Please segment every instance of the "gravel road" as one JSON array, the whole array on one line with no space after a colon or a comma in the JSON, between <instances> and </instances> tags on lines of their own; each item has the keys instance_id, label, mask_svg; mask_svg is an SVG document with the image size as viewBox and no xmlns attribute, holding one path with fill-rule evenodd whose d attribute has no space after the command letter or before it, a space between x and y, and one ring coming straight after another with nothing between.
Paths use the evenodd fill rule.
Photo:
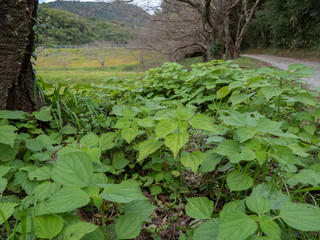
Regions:
<instances>
[{"instance_id":1,"label":"gravel road","mask_svg":"<svg viewBox=\"0 0 320 240\"><path fill-rule=\"evenodd\" d=\"M320 86L320 62L310 61L301 60L288 58L272 56L268 55L260 55L244 54L240 56L243 56L257 59L259 60L267 63L274 67L275 67L281 70L287 70L289 65L294 64L302 64L310 67L314 69L315 73L314 77L304 79L311 88L314 88Z\"/></svg>"}]
</instances>

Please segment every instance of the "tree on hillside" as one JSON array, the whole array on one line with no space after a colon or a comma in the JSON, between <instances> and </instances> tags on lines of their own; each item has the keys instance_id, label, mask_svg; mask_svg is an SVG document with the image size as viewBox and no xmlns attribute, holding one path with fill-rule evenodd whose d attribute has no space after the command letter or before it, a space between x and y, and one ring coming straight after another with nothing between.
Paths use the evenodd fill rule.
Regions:
<instances>
[{"instance_id":1,"label":"tree on hillside","mask_svg":"<svg viewBox=\"0 0 320 240\"><path fill-rule=\"evenodd\" d=\"M18 1L6 0L1 0L0 17L1 26L0 29L0 81L0 109L19 110L30 112L36 109L36 105L40 103L40 98L38 92L34 92L34 85L35 77L31 63L31 58L34 45L34 29L33 31L34 19L36 17L38 1L36 0L22 0Z\"/></svg>"}]
</instances>

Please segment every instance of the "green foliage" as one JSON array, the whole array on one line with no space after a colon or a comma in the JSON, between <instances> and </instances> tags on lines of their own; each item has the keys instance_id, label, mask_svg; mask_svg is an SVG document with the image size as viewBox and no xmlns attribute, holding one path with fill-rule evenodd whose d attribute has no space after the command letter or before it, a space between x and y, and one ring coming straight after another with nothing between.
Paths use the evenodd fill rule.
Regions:
<instances>
[{"instance_id":1,"label":"green foliage","mask_svg":"<svg viewBox=\"0 0 320 240\"><path fill-rule=\"evenodd\" d=\"M287 235L302 239L317 235L320 227L319 196L313 192L319 191L320 179L319 108L318 93L307 90L296 84L292 85L295 76L289 70L282 72L272 69L244 70L236 67L230 62L215 61L210 63L194 65L190 71L175 63L167 63L159 68L149 70L148 76L140 81L110 81L97 86L79 85L69 87L64 84L50 84L38 79L43 95L49 106L31 114L3 111L0 122L0 224L5 230L1 232L4 238L10 238L11 234L24 238L83 239L130 239L138 237L143 226L143 234L150 234L156 239L164 234L164 229L177 228L176 221L186 214L193 219L178 229L184 233L179 238L232 240L245 239L279 239ZM292 66L303 75L311 72L299 66ZM236 94L244 96L241 101L234 98Z\"/></svg>"}]
</instances>

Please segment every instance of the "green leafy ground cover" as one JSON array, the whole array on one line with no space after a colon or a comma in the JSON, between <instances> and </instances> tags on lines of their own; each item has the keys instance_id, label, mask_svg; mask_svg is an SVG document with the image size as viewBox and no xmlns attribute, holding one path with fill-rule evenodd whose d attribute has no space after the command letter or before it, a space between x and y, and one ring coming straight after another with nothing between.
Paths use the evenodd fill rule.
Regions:
<instances>
[{"instance_id":1,"label":"green leafy ground cover","mask_svg":"<svg viewBox=\"0 0 320 240\"><path fill-rule=\"evenodd\" d=\"M82 84L72 85L47 83L39 77L38 84L47 103L40 111L29 114L22 112L0 111L0 213L1 235L3 239L190 239L198 240L287 239L318 239L320 226L319 194L320 174L319 145L319 94L302 88L296 78L311 76L312 70L301 65L292 65L287 72L268 68L253 70L240 69L234 62L213 61L194 65L187 69L176 63L166 63L160 68L149 69L145 78L139 81L111 79L98 85Z\"/></svg>"}]
</instances>

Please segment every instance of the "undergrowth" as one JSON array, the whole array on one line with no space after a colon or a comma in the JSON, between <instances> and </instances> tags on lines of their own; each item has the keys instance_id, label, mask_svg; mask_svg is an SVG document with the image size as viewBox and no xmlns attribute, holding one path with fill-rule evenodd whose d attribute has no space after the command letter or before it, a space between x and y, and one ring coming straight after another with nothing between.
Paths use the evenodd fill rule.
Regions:
<instances>
[{"instance_id":1,"label":"undergrowth","mask_svg":"<svg viewBox=\"0 0 320 240\"><path fill-rule=\"evenodd\" d=\"M317 93L302 88L297 78L311 76L312 70L301 65L293 65L286 71L264 68L253 70L243 70L232 62L215 61L193 65L189 70L176 63L166 63L160 68L150 69L144 79L137 81L111 78L99 85L81 84L73 85L48 83L38 76L38 85L47 104L40 111L29 114L23 112L0 111L0 213L1 235L3 239L191 239L197 240L288 239L319 239L320 219L319 199L320 169L319 152L320 148L319 127L320 111Z\"/></svg>"}]
</instances>

